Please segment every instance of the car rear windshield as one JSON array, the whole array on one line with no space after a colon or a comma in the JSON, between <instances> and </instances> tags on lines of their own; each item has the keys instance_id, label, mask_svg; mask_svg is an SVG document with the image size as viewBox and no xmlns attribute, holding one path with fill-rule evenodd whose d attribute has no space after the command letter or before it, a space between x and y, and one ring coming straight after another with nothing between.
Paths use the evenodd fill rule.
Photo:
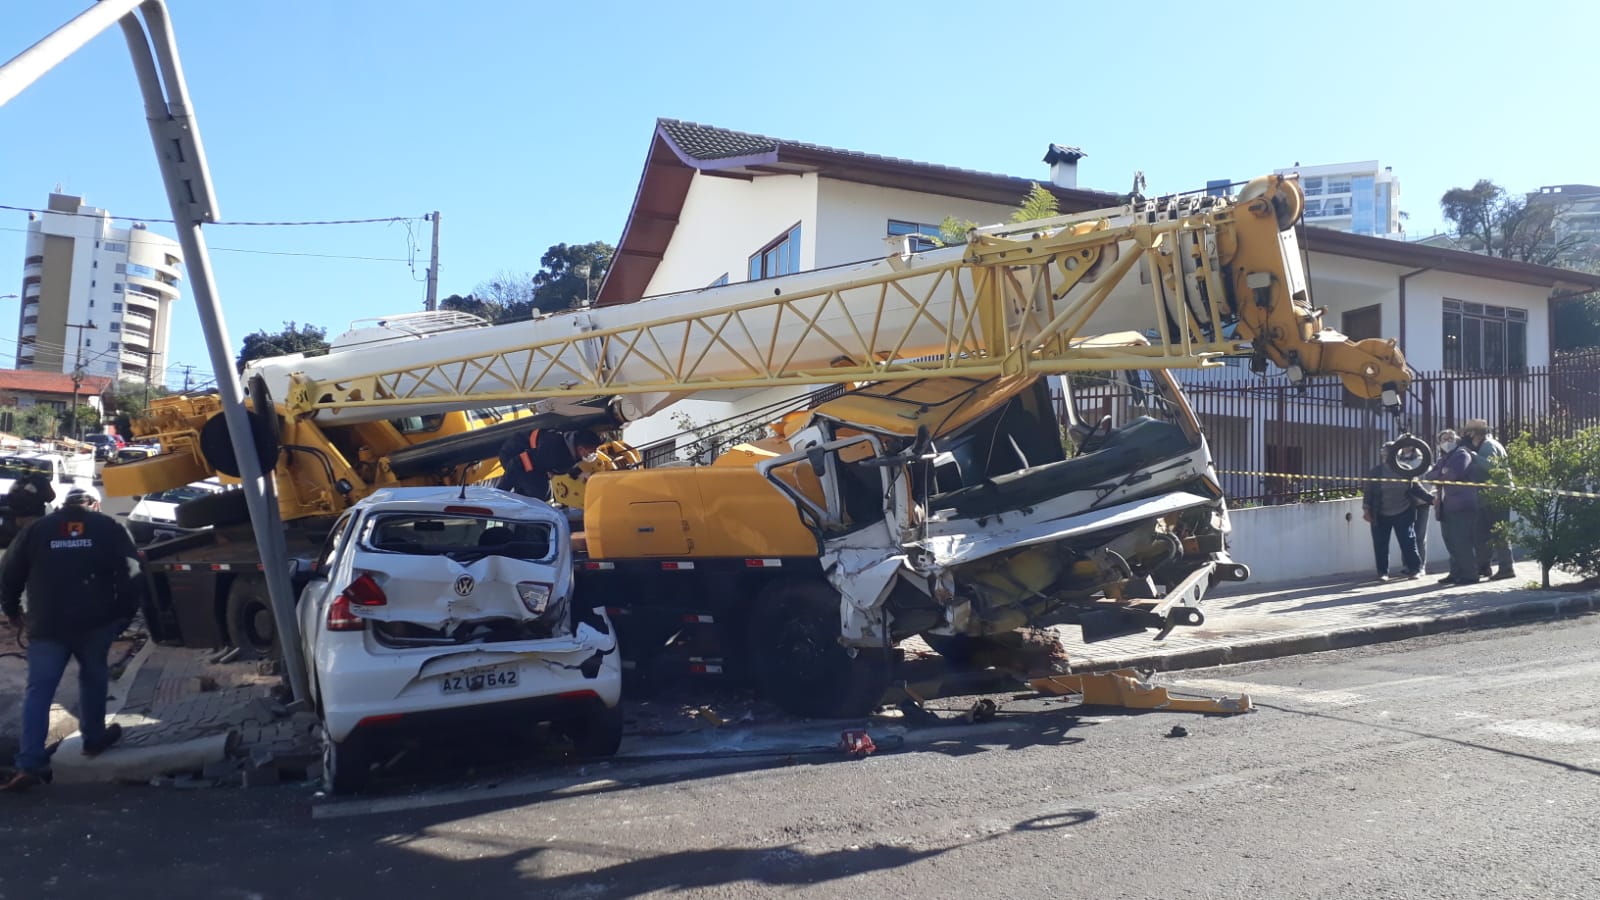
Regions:
<instances>
[{"instance_id":1,"label":"car rear windshield","mask_svg":"<svg viewBox=\"0 0 1600 900\"><path fill-rule=\"evenodd\" d=\"M362 543L368 550L415 555L445 555L460 562L495 555L531 561L552 561L555 555L550 525L502 518L448 513L395 513L376 516L369 522Z\"/></svg>"}]
</instances>

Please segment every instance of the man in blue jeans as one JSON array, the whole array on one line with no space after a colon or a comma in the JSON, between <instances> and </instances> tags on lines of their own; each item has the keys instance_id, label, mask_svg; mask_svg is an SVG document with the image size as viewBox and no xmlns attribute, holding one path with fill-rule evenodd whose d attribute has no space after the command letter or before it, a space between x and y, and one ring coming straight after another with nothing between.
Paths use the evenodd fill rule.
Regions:
<instances>
[{"instance_id":1,"label":"man in blue jeans","mask_svg":"<svg viewBox=\"0 0 1600 900\"><path fill-rule=\"evenodd\" d=\"M1423 566L1418 553L1414 525L1414 501L1410 495L1410 483L1398 478L1381 462L1369 472L1369 479L1363 491L1363 517L1371 526L1378 582L1388 581L1391 534L1399 542L1404 568L1404 579L1417 578ZM1380 453L1380 459L1386 454Z\"/></svg>"},{"instance_id":2,"label":"man in blue jeans","mask_svg":"<svg viewBox=\"0 0 1600 900\"><path fill-rule=\"evenodd\" d=\"M17 631L27 629L28 678L23 707L21 743L15 770L0 787L0 791L19 792L51 780L50 757L46 745L50 705L69 660L77 659L79 670L79 721L84 755L97 756L121 738L121 727L104 723L109 679L108 656L110 646L138 610L143 586L137 552L127 531L114 519L98 512L99 495L92 487L76 487L69 491L62 508L25 525L12 541L0 566L0 609ZM25 618L20 605L24 588L29 599Z\"/></svg>"}]
</instances>

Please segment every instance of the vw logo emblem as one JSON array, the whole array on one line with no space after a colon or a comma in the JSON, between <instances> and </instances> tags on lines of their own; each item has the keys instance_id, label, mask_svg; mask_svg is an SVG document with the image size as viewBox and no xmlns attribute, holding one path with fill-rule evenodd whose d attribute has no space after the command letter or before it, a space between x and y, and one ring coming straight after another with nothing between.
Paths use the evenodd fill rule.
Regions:
<instances>
[{"instance_id":1,"label":"vw logo emblem","mask_svg":"<svg viewBox=\"0 0 1600 900\"><path fill-rule=\"evenodd\" d=\"M455 581L453 587L455 593L460 596L465 596L470 595L473 591L476 583L471 575L461 575Z\"/></svg>"}]
</instances>

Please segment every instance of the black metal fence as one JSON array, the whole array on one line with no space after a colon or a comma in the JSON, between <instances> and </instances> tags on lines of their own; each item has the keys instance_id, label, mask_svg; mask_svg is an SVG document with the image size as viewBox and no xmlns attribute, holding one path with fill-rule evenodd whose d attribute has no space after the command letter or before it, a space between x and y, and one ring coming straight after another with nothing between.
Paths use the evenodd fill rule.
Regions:
<instances>
[{"instance_id":1,"label":"black metal fence","mask_svg":"<svg viewBox=\"0 0 1600 900\"><path fill-rule=\"evenodd\" d=\"M1206 432L1227 493L1235 503L1268 505L1351 495L1360 479L1378 463L1381 445L1405 430L1431 441L1444 428L1458 429L1466 419L1484 418L1503 440L1529 433L1541 438L1567 436L1584 427L1600 425L1600 357L1586 357L1501 375L1442 372L1421 373L1413 384L1399 420L1382 411L1377 401L1359 401L1330 379L1296 388L1282 381L1235 375L1230 371L1182 374L1186 393ZM1120 398L1129 388L1115 381L1075 385L1073 395L1082 419L1092 422L1107 413L1116 417Z\"/></svg>"}]
</instances>

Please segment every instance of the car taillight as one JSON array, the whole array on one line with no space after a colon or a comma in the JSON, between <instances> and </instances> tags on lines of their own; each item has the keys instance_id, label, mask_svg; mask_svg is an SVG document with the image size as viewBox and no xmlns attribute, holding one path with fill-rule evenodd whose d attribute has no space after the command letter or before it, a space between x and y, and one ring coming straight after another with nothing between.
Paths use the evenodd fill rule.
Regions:
<instances>
[{"instance_id":1,"label":"car taillight","mask_svg":"<svg viewBox=\"0 0 1600 900\"><path fill-rule=\"evenodd\" d=\"M515 587L523 605L531 614L542 615L547 609L552 590L552 586L548 584L528 582L519 582Z\"/></svg>"},{"instance_id":2,"label":"car taillight","mask_svg":"<svg viewBox=\"0 0 1600 900\"><path fill-rule=\"evenodd\" d=\"M366 625L365 620L354 615L352 611L350 601L344 593L335 598L329 606L326 619L326 627L328 631L360 631L365 629Z\"/></svg>"},{"instance_id":3,"label":"car taillight","mask_svg":"<svg viewBox=\"0 0 1600 900\"><path fill-rule=\"evenodd\" d=\"M387 600L385 593L371 575L364 573L349 585L340 596L347 598L350 603L359 606L386 606Z\"/></svg>"}]
</instances>

